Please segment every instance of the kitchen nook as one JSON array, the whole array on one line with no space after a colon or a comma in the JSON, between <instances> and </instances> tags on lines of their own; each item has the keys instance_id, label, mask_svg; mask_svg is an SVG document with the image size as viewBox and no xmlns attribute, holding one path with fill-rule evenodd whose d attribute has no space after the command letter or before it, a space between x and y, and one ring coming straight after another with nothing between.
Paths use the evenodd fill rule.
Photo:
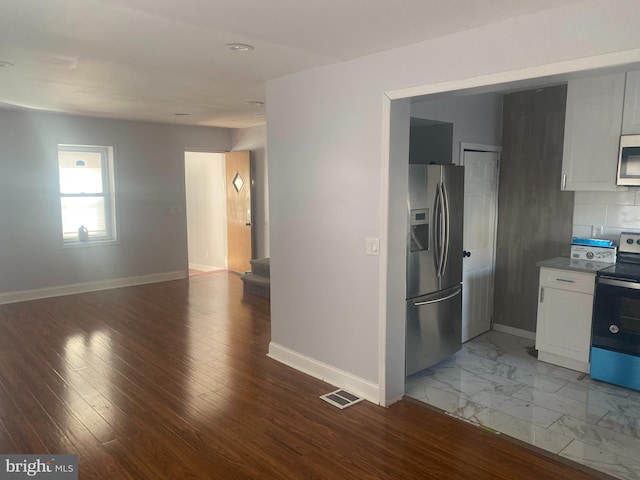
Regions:
<instances>
[{"instance_id":1,"label":"kitchen nook","mask_svg":"<svg viewBox=\"0 0 640 480\"><path fill-rule=\"evenodd\" d=\"M406 377L406 395L495 433L508 436L620 479L640 480L640 333L640 145L634 143L640 134L640 71L602 73L569 80L564 86L567 100L561 99L562 111L552 105L546 113L534 112L547 88L504 95L501 163L492 320L490 330L464 343L460 351L439 363ZM540 115L536 120L522 121L529 115Z\"/></svg>"}]
</instances>

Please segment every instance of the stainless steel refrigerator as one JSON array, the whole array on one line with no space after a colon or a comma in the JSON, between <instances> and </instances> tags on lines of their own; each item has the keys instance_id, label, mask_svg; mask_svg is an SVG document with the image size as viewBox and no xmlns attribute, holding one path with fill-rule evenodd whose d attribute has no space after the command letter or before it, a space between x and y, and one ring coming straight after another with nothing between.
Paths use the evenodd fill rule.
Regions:
<instances>
[{"instance_id":1,"label":"stainless steel refrigerator","mask_svg":"<svg viewBox=\"0 0 640 480\"><path fill-rule=\"evenodd\" d=\"M451 165L409 165L409 181L407 251L407 292L406 345L406 376L436 364L461 349L462 316L462 284L464 189L464 167Z\"/></svg>"}]
</instances>

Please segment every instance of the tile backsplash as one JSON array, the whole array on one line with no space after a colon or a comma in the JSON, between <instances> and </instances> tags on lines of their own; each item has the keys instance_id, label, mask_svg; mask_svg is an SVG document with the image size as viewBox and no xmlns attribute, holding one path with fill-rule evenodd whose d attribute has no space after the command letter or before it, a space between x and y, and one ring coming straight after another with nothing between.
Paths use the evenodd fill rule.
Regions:
<instances>
[{"instance_id":1,"label":"tile backsplash","mask_svg":"<svg viewBox=\"0 0 640 480\"><path fill-rule=\"evenodd\" d=\"M609 192L575 192L574 201L573 230L573 236L582 237L599 237L619 241L619 234L624 231L640 232L640 187L629 187L627 191Z\"/></svg>"}]
</instances>

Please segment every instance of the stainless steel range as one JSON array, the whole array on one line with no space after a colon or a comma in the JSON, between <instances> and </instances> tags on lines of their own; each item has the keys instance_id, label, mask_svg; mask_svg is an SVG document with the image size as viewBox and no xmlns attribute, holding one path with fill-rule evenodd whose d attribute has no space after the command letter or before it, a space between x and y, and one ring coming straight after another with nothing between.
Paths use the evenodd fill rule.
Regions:
<instances>
[{"instance_id":1,"label":"stainless steel range","mask_svg":"<svg viewBox=\"0 0 640 480\"><path fill-rule=\"evenodd\" d=\"M640 390L640 233L623 232L621 236L617 263L597 273L592 332L591 364L590 373L592 378L634 389Z\"/></svg>"}]
</instances>

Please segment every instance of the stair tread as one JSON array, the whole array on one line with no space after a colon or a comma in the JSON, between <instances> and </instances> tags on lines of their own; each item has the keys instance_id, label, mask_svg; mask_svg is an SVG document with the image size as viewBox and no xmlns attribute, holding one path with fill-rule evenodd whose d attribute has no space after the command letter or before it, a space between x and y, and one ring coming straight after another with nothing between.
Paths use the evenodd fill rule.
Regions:
<instances>
[{"instance_id":1,"label":"stair tread","mask_svg":"<svg viewBox=\"0 0 640 480\"><path fill-rule=\"evenodd\" d=\"M264 258L257 259L253 259L249 262L252 264L258 264L269 265L270 263L270 257L266 257Z\"/></svg>"},{"instance_id":2,"label":"stair tread","mask_svg":"<svg viewBox=\"0 0 640 480\"><path fill-rule=\"evenodd\" d=\"M262 276L251 273L247 273L240 278L243 282L243 293L254 295L269 299L270 297L270 281L269 277Z\"/></svg>"},{"instance_id":3,"label":"stair tread","mask_svg":"<svg viewBox=\"0 0 640 480\"><path fill-rule=\"evenodd\" d=\"M255 273L247 273L241 277L242 281L245 282L260 284L264 284L265 285L270 284L270 279L267 277L262 276L254 274Z\"/></svg>"},{"instance_id":4,"label":"stair tread","mask_svg":"<svg viewBox=\"0 0 640 480\"><path fill-rule=\"evenodd\" d=\"M251 274L257 275L268 278L270 277L270 257L265 257L267 258L256 259L250 260L251 266Z\"/></svg>"}]
</instances>

